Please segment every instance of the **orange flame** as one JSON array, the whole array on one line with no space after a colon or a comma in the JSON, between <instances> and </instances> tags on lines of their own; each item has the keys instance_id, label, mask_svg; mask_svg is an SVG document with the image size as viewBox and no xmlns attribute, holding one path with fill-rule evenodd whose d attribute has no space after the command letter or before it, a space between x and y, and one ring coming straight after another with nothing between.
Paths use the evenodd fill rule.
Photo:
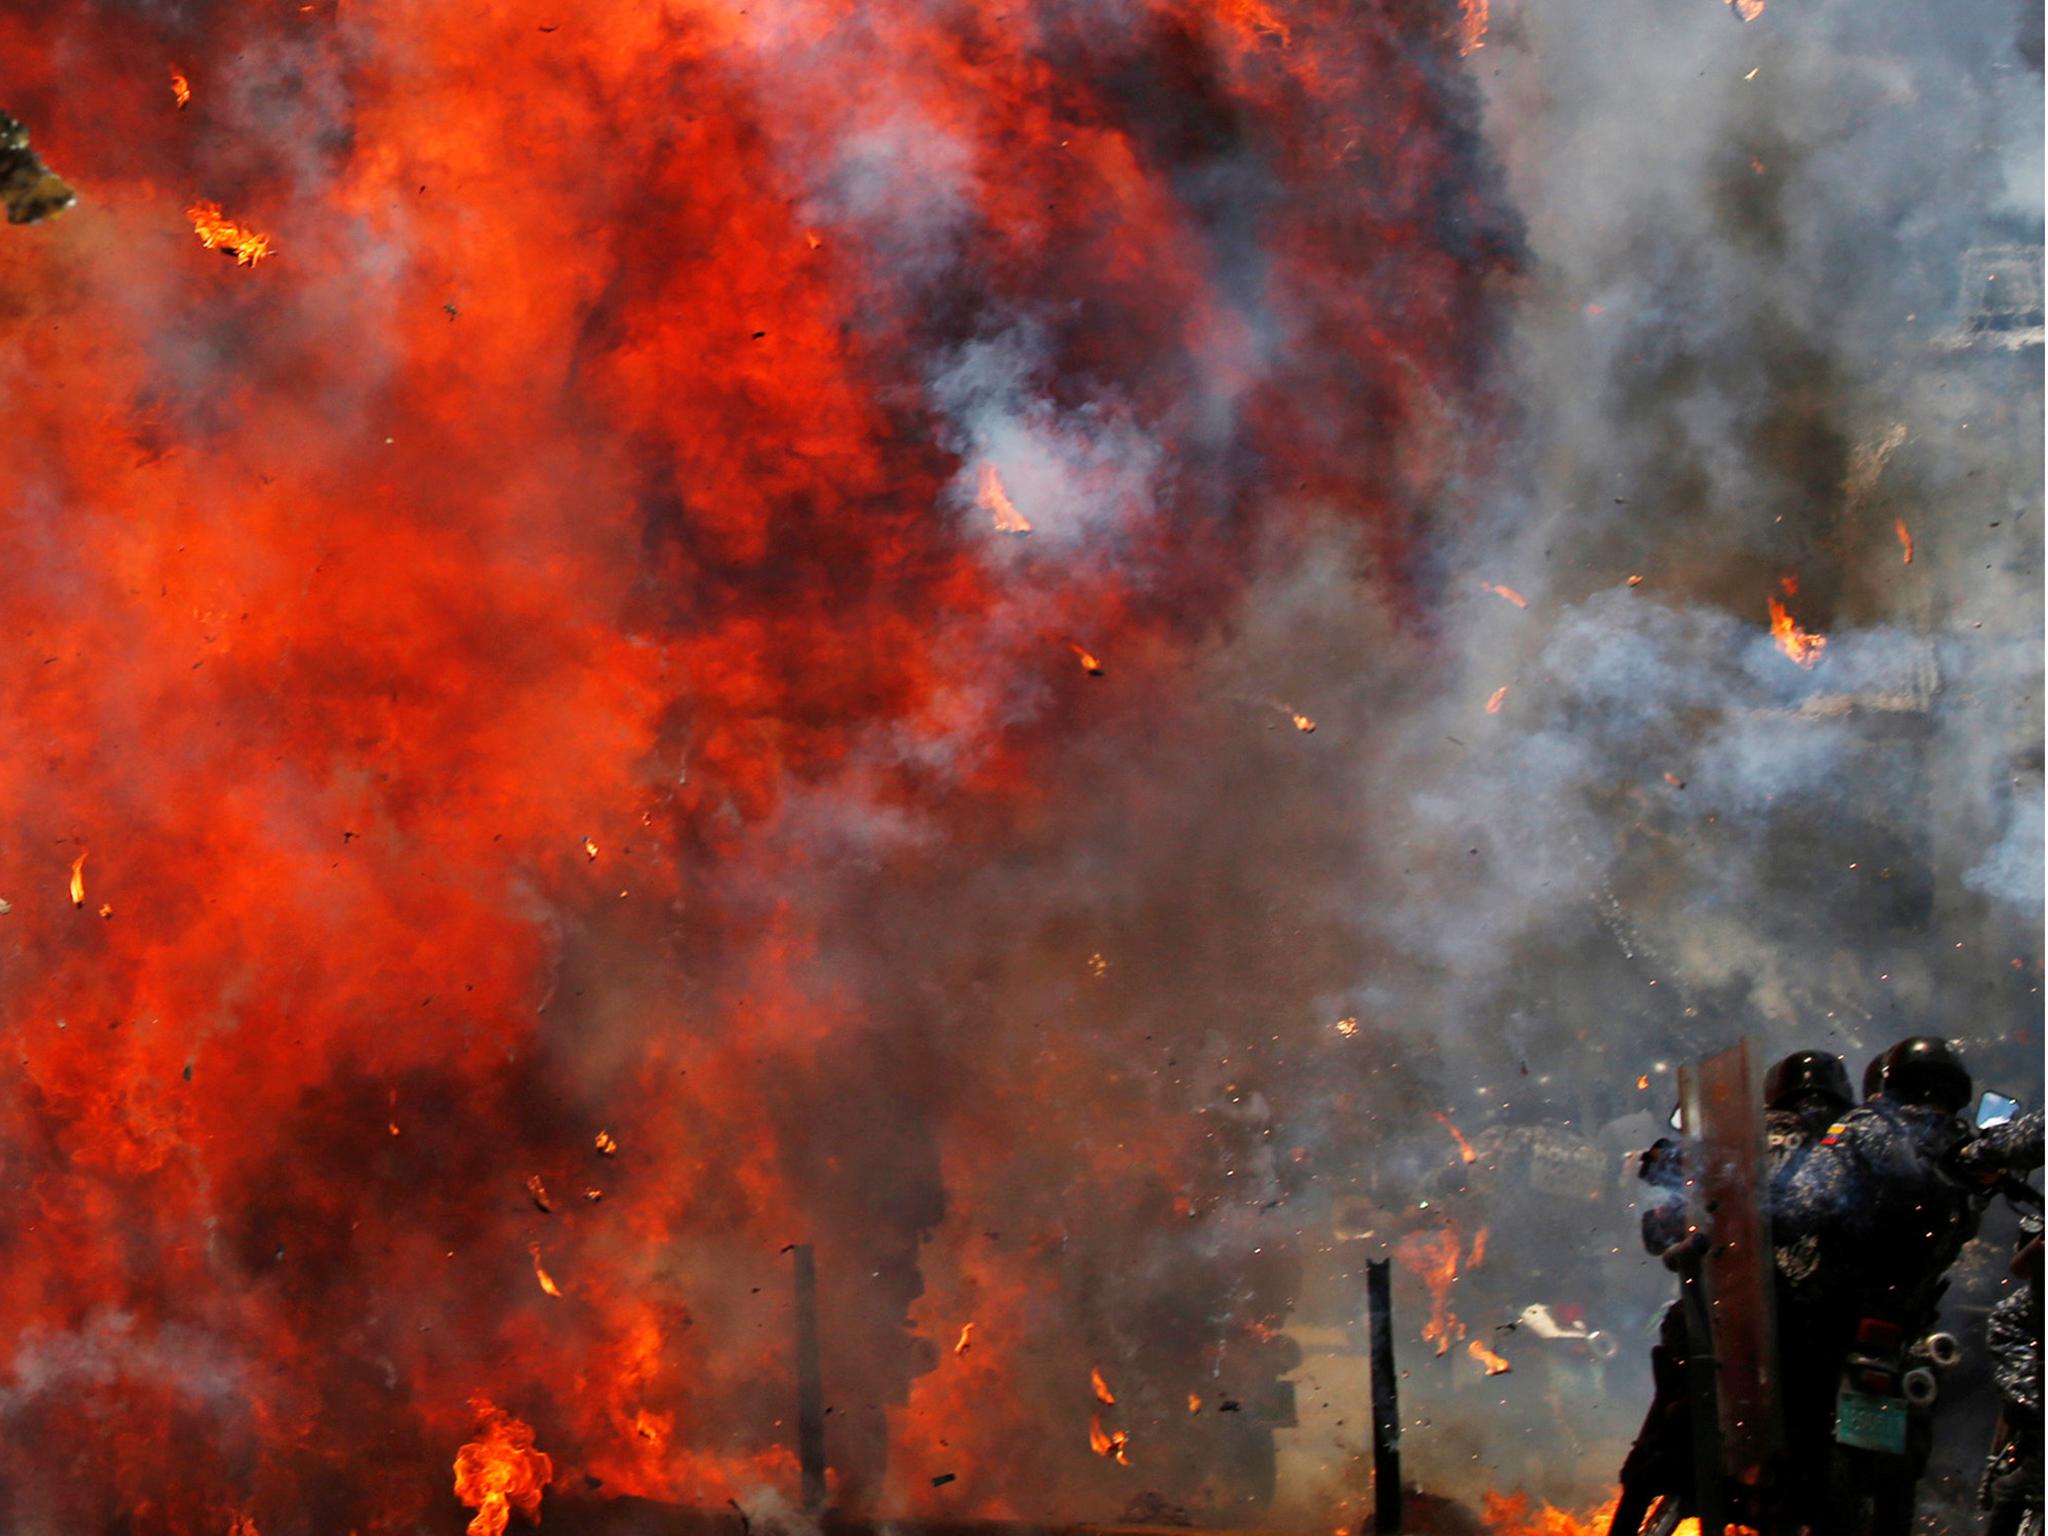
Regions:
<instances>
[{"instance_id":1,"label":"orange flame","mask_svg":"<svg viewBox=\"0 0 2048 1536\"><path fill-rule=\"evenodd\" d=\"M268 236L247 228L225 218L219 205L209 200L201 200L188 208L187 215L205 248L222 250L234 254L237 265L253 265L273 253Z\"/></svg>"},{"instance_id":2,"label":"orange flame","mask_svg":"<svg viewBox=\"0 0 2048 1536\"><path fill-rule=\"evenodd\" d=\"M1069 641L1069 645L1079 659L1081 666L1090 676L1103 676L1104 670L1102 662L1077 643Z\"/></svg>"},{"instance_id":3,"label":"orange flame","mask_svg":"<svg viewBox=\"0 0 2048 1536\"><path fill-rule=\"evenodd\" d=\"M599 847L592 838L586 836L583 843L583 848L589 861L595 862L599 855Z\"/></svg>"},{"instance_id":4,"label":"orange flame","mask_svg":"<svg viewBox=\"0 0 2048 1536\"><path fill-rule=\"evenodd\" d=\"M185 108L191 97L189 82L184 74L175 68L171 69L171 80L176 106L180 109Z\"/></svg>"},{"instance_id":5,"label":"orange flame","mask_svg":"<svg viewBox=\"0 0 2048 1536\"><path fill-rule=\"evenodd\" d=\"M542 1264L540 1246L537 1242L529 1245L535 1274L544 1293L551 1297L562 1299L562 1292Z\"/></svg>"},{"instance_id":6,"label":"orange flame","mask_svg":"<svg viewBox=\"0 0 2048 1536\"><path fill-rule=\"evenodd\" d=\"M1487 714L1499 714L1509 690L1509 686L1503 685L1492 693L1488 699L1485 707Z\"/></svg>"},{"instance_id":7,"label":"orange flame","mask_svg":"<svg viewBox=\"0 0 2048 1536\"><path fill-rule=\"evenodd\" d=\"M596 1135L594 1145L597 1152L602 1156L611 1157L616 1155L618 1150L618 1143L606 1130L600 1130Z\"/></svg>"},{"instance_id":8,"label":"orange flame","mask_svg":"<svg viewBox=\"0 0 2048 1536\"><path fill-rule=\"evenodd\" d=\"M1510 587L1482 581L1481 585L1484 590L1504 599L1520 609L1526 609L1527 601L1519 592Z\"/></svg>"},{"instance_id":9,"label":"orange flame","mask_svg":"<svg viewBox=\"0 0 2048 1536\"><path fill-rule=\"evenodd\" d=\"M962 1326L957 1340L952 1352L956 1357L963 1357L971 1347L971 1336L975 1327L974 1323L970 1321Z\"/></svg>"},{"instance_id":10,"label":"orange flame","mask_svg":"<svg viewBox=\"0 0 2048 1536\"><path fill-rule=\"evenodd\" d=\"M1758 19L1764 12L1766 8L1765 0L1731 0L1734 10L1742 22L1747 23Z\"/></svg>"},{"instance_id":11,"label":"orange flame","mask_svg":"<svg viewBox=\"0 0 2048 1536\"><path fill-rule=\"evenodd\" d=\"M1825 636L1805 630L1798 625L1779 598L1773 596L1768 601L1771 634L1779 649L1796 664L1810 670L1820 658L1828 643ZM1787 577L1787 586L1796 592L1796 583Z\"/></svg>"},{"instance_id":12,"label":"orange flame","mask_svg":"<svg viewBox=\"0 0 2048 1536\"><path fill-rule=\"evenodd\" d=\"M1490 0L1458 0L1460 16L1460 33L1459 52L1461 56L1468 56L1483 46L1490 24Z\"/></svg>"},{"instance_id":13,"label":"orange flame","mask_svg":"<svg viewBox=\"0 0 2048 1536\"><path fill-rule=\"evenodd\" d=\"M1130 1466L1127 1455L1128 1436L1125 1430L1105 1430L1099 1413L1091 1414L1090 1431L1090 1447L1097 1455L1113 1459L1120 1465Z\"/></svg>"},{"instance_id":14,"label":"orange flame","mask_svg":"<svg viewBox=\"0 0 2048 1536\"><path fill-rule=\"evenodd\" d=\"M1513 1368L1508 1360L1488 1347L1482 1340L1475 1338L1468 1343L1468 1352L1473 1358L1481 1363L1487 1376L1495 1376L1508 1373Z\"/></svg>"},{"instance_id":15,"label":"orange flame","mask_svg":"<svg viewBox=\"0 0 2048 1536\"><path fill-rule=\"evenodd\" d=\"M85 898L84 885L82 870L87 857L87 852L82 852L72 864L69 886L70 894L74 907L83 907Z\"/></svg>"},{"instance_id":16,"label":"orange flame","mask_svg":"<svg viewBox=\"0 0 2048 1536\"><path fill-rule=\"evenodd\" d=\"M1433 1112L1433 1117L1448 1130L1458 1147L1463 1162L1469 1165L1477 1161L1477 1155L1464 1135L1444 1112Z\"/></svg>"},{"instance_id":17,"label":"orange flame","mask_svg":"<svg viewBox=\"0 0 2048 1536\"><path fill-rule=\"evenodd\" d=\"M1487 1248L1489 1229L1482 1227L1475 1237L1472 1248L1466 1260L1467 1271L1478 1267L1483 1263Z\"/></svg>"},{"instance_id":18,"label":"orange flame","mask_svg":"<svg viewBox=\"0 0 2048 1536\"><path fill-rule=\"evenodd\" d=\"M513 1510L538 1525L542 1491L553 1475L552 1458L534 1448L534 1432L526 1423L499 1410L486 1399L476 1397L471 1402L479 1417L479 1439L462 1445L454 1463L456 1497L478 1511L467 1526L468 1536L502 1536Z\"/></svg>"},{"instance_id":19,"label":"orange flame","mask_svg":"<svg viewBox=\"0 0 2048 1536\"><path fill-rule=\"evenodd\" d=\"M1190 1392L1187 1396L1187 1407L1190 1414L1200 1414L1202 1403L1200 1394Z\"/></svg>"},{"instance_id":20,"label":"orange flame","mask_svg":"<svg viewBox=\"0 0 2048 1536\"><path fill-rule=\"evenodd\" d=\"M1091 1385L1098 1401L1107 1406L1115 1406L1117 1399L1105 1381L1099 1369L1094 1367L1091 1371Z\"/></svg>"},{"instance_id":21,"label":"orange flame","mask_svg":"<svg viewBox=\"0 0 2048 1536\"><path fill-rule=\"evenodd\" d=\"M1895 519L1895 531L1902 548L1904 565L1912 565L1914 558L1914 543L1912 535L1903 519Z\"/></svg>"},{"instance_id":22,"label":"orange flame","mask_svg":"<svg viewBox=\"0 0 2048 1536\"><path fill-rule=\"evenodd\" d=\"M1433 1344L1438 1357L1448 1352L1452 1344L1466 1335L1466 1327L1449 1308L1449 1288L1457 1277L1461 1240L1454 1224L1447 1223L1436 1231L1411 1233L1396 1244L1396 1256L1403 1265L1422 1279L1431 1297L1431 1313L1421 1332L1424 1340Z\"/></svg>"},{"instance_id":23,"label":"orange flame","mask_svg":"<svg viewBox=\"0 0 2048 1536\"><path fill-rule=\"evenodd\" d=\"M1034 527L1016 508L1010 499L993 464L985 464L981 467L976 500L978 505L991 514L996 528L1000 532L1017 535L1029 535Z\"/></svg>"}]
</instances>

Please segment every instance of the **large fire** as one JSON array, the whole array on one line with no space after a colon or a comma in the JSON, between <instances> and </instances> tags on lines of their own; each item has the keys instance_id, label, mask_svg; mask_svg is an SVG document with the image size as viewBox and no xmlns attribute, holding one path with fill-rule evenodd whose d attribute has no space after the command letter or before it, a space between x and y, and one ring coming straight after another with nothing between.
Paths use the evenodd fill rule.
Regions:
<instances>
[{"instance_id":1,"label":"large fire","mask_svg":"<svg viewBox=\"0 0 2048 1536\"><path fill-rule=\"evenodd\" d=\"M0 342L30 386L0 390L7 623L24 658L0 684L20 751L5 758L9 1070L0 1145L19 1204L4 1269L0 1486L52 1529L218 1536L231 1511L262 1531L420 1529L447 1503L450 1458L482 1531L538 1509L539 1489L704 1505L797 1483L788 1252L812 1244L835 1502L979 1516L1121 1508L1131 1479L1080 1440L1077 1362L1102 1358L1163 1492L1195 1488L1248 1433L1235 1396L1272 1372L1294 1238L1219 1260L1251 1162L1218 1158L1207 1073L1104 1044L1166 984L1137 925L1110 906L1051 914L1001 888L1011 859L1052 867L1128 811L1101 768L1183 740L1217 698L1248 699L1300 774L1327 772L1334 724L1256 710L1272 686L1202 673L1272 550L1330 508L1394 625L1426 638L1440 599L1417 518L1465 495L1492 447L1496 327L1522 247L1476 127L1485 6L1011 4L743 6L598 0L562 7L88 3L0 8L9 100L82 191L81 215L0 239ZM1258 1001L1333 1044L1325 979L1290 955ZM1040 526L1031 538L973 499L997 461ZM1205 1344L1139 1336L1166 1315L1201 1318ZM1027 1003L978 1001L1006 977L1055 978ZM1081 1271L1101 1254L1145 1263L1115 1285ZM172 106L172 60L201 111Z\"/></svg>"},{"instance_id":2,"label":"large fire","mask_svg":"<svg viewBox=\"0 0 2048 1536\"><path fill-rule=\"evenodd\" d=\"M484 1398L472 1403L478 1417L477 1438L462 1445L454 1462L454 1491L462 1503L477 1510L467 1527L468 1536L502 1536L514 1511L537 1524L543 1491L553 1476L553 1459L535 1448L535 1433L529 1425L497 1408Z\"/></svg>"}]
</instances>

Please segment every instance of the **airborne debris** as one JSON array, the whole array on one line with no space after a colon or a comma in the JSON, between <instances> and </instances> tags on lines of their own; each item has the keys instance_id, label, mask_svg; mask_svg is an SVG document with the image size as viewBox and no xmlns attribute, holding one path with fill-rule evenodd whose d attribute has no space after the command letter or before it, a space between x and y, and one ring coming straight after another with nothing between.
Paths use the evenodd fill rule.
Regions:
<instances>
[{"instance_id":1,"label":"airborne debris","mask_svg":"<svg viewBox=\"0 0 2048 1536\"><path fill-rule=\"evenodd\" d=\"M1513 1368L1508 1360L1488 1347L1481 1339L1473 1338L1468 1342L1468 1353L1482 1364L1486 1375L1490 1377L1508 1373Z\"/></svg>"},{"instance_id":2,"label":"airborne debris","mask_svg":"<svg viewBox=\"0 0 2048 1536\"><path fill-rule=\"evenodd\" d=\"M1683 790L1686 786L1686 781L1673 773L1666 771L1663 775L1664 781L1675 789Z\"/></svg>"},{"instance_id":3,"label":"airborne debris","mask_svg":"<svg viewBox=\"0 0 2048 1536\"><path fill-rule=\"evenodd\" d=\"M85 900L85 894L82 870L88 855L83 850L72 864L69 886L70 897L75 908L82 908Z\"/></svg>"},{"instance_id":4,"label":"airborne debris","mask_svg":"<svg viewBox=\"0 0 2048 1536\"><path fill-rule=\"evenodd\" d=\"M210 200L199 200L185 211L205 249L216 249L233 256L237 265L251 266L274 253L268 236L241 225L225 217L219 204Z\"/></svg>"},{"instance_id":5,"label":"airborne debris","mask_svg":"<svg viewBox=\"0 0 2048 1536\"><path fill-rule=\"evenodd\" d=\"M74 189L48 169L30 147L27 127L6 113L0 110L0 203L5 205L8 224L30 224L55 216L74 205L78 198Z\"/></svg>"},{"instance_id":6,"label":"airborne debris","mask_svg":"<svg viewBox=\"0 0 2048 1536\"><path fill-rule=\"evenodd\" d=\"M1079 659L1081 666L1089 675L1098 677L1103 676L1105 670L1102 662L1076 642L1068 641L1069 645Z\"/></svg>"},{"instance_id":7,"label":"airborne debris","mask_svg":"<svg viewBox=\"0 0 2048 1536\"><path fill-rule=\"evenodd\" d=\"M1097 1455L1114 1460L1120 1465L1130 1466L1127 1455L1128 1435L1123 1429L1105 1430L1099 1412L1091 1415L1090 1428L1090 1447Z\"/></svg>"},{"instance_id":8,"label":"airborne debris","mask_svg":"<svg viewBox=\"0 0 2048 1536\"><path fill-rule=\"evenodd\" d=\"M957 1340L951 1352L957 1357L964 1357L971 1347L971 1336L975 1327L974 1323L970 1321L962 1326Z\"/></svg>"},{"instance_id":9,"label":"airborne debris","mask_svg":"<svg viewBox=\"0 0 2048 1536\"><path fill-rule=\"evenodd\" d=\"M1091 1368L1091 1385L1096 1399L1106 1406L1116 1406L1117 1399L1105 1381L1099 1368Z\"/></svg>"},{"instance_id":10,"label":"airborne debris","mask_svg":"<svg viewBox=\"0 0 2048 1536\"><path fill-rule=\"evenodd\" d=\"M595 862L599 854L599 848L594 839L586 836L583 843L584 850L589 861Z\"/></svg>"},{"instance_id":11,"label":"airborne debris","mask_svg":"<svg viewBox=\"0 0 2048 1536\"><path fill-rule=\"evenodd\" d=\"M1484 708L1488 714L1499 714L1510 689L1506 684L1495 690L1489 697Z\"/></svg>"},{"instance_id":12,"label":"airborne debris","mask_svg":"<svg viewBox=\"0 0 2048 1536\"><path fill-rule=\"evenodd\" d=\"M190 84L185 75L174 67L171 71L171 82L177 109L185 109L191 98Z\"/></svg>"},{"instance_id":13,"label":"airborne debris","mask_svg":"<svg viewBox=\"0 0 2048 1536\"><path fill-rule=\"evenodd\" d=\"M1528 605L1526 599L1513 588L1482 580L1480 584L1484 590L1509 602L1519 609L1526 609Z\"/></svg>"},{"instance_id":14,"label":"airborne debris","mask_svg":"<svg viewBox=\"0 0 2048 1536\"><path fill-rule=\"evenodd\" d=\"M1903 518L1895 519L1895 531L1902 548L1904 564L1909 566L1913 563L1915 551L1913 537Z\"/></svg>"},{"instance_id":15,"label":"airborne debris","mask_svg":"<svg viewBox=\"0 0 2048 1536\"><path fill-rule=\"evenodd\" d=\"M543 1292L550 1297L560 1299L564 1295L554 1280L542 1264L540 1243L536 1242L529 1245L534 1271Z\"/></svg>"},{"instance_id":16,"label":"airborne debris","mask_svg":"<svg viewBox=\"0 0 2048 1536\"><path fill-rule=\"evenodd\" d=\"M608 1131L600 1130L596 1135L594 1143L595 1149L601 1156L612 1157L618 1153L618 1144Z\"/></svg>"},{"instance_id":17,"label":"airborne debris","mask_svg":"<svg viewBox=\"0 0 2048 1536\"><path fill-rule=\"evenodd\" d=\"M930 1479L931 1486L935 1488L947 1485L955 1481L958 1474L949 1472L935 1475Z\"/></svg>"},{"instance_id":18,"label":"airborne debris","mask_svg":"<svg viewBox=\"0 0 2048 1536\"><path fill-rule=\"evenodd\" d=\"M1027 536L1033 532L1033 525L1016 508L1008 495L995 466L985 462L980 471L976 499L977 505L991 514L995 527L999 532L1019 536Z\"/></svg>"},{"instance_id":19,"label":"airborne debris","mask_svg":"<svg viewBox=\"0 0 2048 1536\"><path fill-rule=\"evenodd\" d=\"M1334 1027L1341 1036L1349 1038L1357 1034L1359 1026L1357 1018L1353 1016L1347 1016L1338 1020Z\"/></svg>"},{"instance_id":20,"label":"airborne debris","mask_svg":"<svg viewBox=\"0 0 2048 1536\"><path fill-rule=\"evenodd\" d=\"M538 1174L533 1174L525 1183L535 1205L544 1213L552 1213L554 1207L546 1191L542 1177Z\"/></svg>"}]
</instances>

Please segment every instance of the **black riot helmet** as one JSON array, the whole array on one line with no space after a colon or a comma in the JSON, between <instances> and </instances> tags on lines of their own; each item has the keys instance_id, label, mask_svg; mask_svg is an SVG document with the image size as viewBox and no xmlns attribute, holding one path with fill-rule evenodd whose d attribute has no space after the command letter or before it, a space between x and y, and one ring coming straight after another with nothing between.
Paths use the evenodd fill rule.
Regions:
<instances>
[{"instance_id":1,"label":"black riot helmet","mask_svg":"<svg viewBox=\"0 0 2048 1536\"><path fill-rule=\"evenodd\" d=\"M1832 1106L1845 1108L1852 1102L1846 1069L1840 1057L1829 1053L1809 1050L1792 1053L1771 1066L1764 1077L1764 1098L1767 1109L1794 1109L1809 1098L1823 1100Z\"/></svg>"},{"instance_id":2,"label":"black riot helmet","mask_svg":"<svg viewBox=\"0 0 2048 1536\"><path fill-rule=\"evenodd\" d=\"M1885 1063L1887 1053L1881 1053L1871 1059L1866 1067L1862 1081L1862 1096L1865 1101L1878 1097L1882 1091Z\"/></svg>"},{"instance_id":3,"label":"black riot helmet","mask_svg":"<svg viewBox=\"0 0 2048 1536\"><path fill-rule=\"evenodd\" d=\"M1937 1037L1909 1037L1885 1052L1882 1093L1887 1100L1932 1106L1951 1114L1959 1112L1969 1101L1973 1091L1972 1078L1952 1044Z\"/></svg>"}]
</instances>

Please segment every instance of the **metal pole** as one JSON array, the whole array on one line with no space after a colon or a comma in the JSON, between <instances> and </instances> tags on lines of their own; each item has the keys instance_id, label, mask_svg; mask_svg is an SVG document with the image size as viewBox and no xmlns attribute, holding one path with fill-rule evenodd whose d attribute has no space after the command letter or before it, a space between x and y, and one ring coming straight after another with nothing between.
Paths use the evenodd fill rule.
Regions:
<instances>
[{"instance_id":1,"label":"metal pole","mask_svg":"<svg viewBox=\"0 0 2048 1536\"><path fill-rule=\"evenodd\" d=\"M817 1514L826 1503L826 1461L824 1437L824 1409L819 1347L815 1264L812 1246L806 1244L793 1247L797 1400L797 1445L801 1476L801 1506L806 1513Z\"/></svg>"},{"instance_id":2,"label":"metal pole","mask_svg":"<svg viewBox=\"0 0 2048 1536\"><path fill-rule=\"evenodd\" d=\"M1371 1352L1371 1387L1374 1440L1374 1529L1377 1536L1390 1536L1402 1529L1402 1492L1399 1451L1399 1423L1391 1309L1389 1260L1367 1262L1367 1297Z\"/></svg>"}]
</instances>

